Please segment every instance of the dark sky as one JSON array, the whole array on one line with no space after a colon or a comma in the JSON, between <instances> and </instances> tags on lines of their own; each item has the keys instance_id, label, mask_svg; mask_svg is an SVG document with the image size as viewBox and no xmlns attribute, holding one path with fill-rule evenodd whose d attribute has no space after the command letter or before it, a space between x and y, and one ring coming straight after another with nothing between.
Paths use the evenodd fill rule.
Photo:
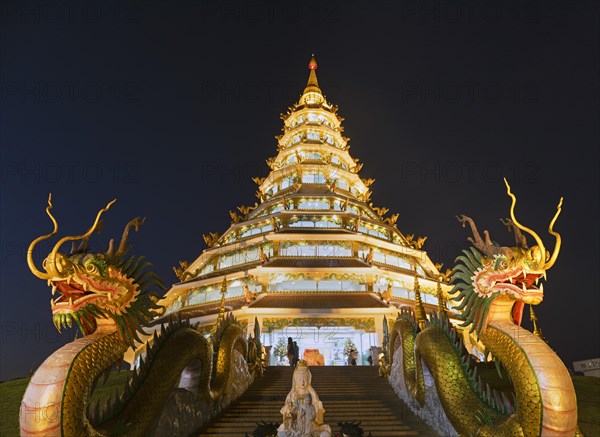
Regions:
<instances>
[{"instance_id":1,"label":"dark sky","mask_svg":"<svg viewBox=\"0 0 600 437\"><path fill-rule=\"evenodd\" d=\"M119 199L105 217L105 228L93 243L102 252L109 237L119 237L125 223L138 214L148 219L134 239L136 253L147 255L167 284L176 280L171 268L181 259L192 261L205 248L201 234L226 230L230 221L227 211L255 201L252 177L268 173L264 160L275 153L282 122L278 115L296 101L306 82L311 52L317 54L319 82L328 99L339 105L353 155L365 164L360 176L375 178L373 202L399 213L398 226L402 232L429 236L425 247L432 259L450 266L469 235L455 220L455 214L469 214L501 244L514 243L498 219L507 216L510 203L500 178L508 177L519 200L516 216L553 246L553 239L545 232L560 196L565 196L563 213L554 228L563 236L563 248L556 264L549 272L544 301L537 309L541 327L549 343L569 366L572 360L600 357L598 277L599 11L596 3L556 2L371 2L367 3L326 1L300 3L168 2L3 2L1 12L1 289L0 376L2 380L25 375L74 334L57 335L51 323L50 289L27 270L26 249L32 239L52 229L43 209L51 191L60 234L76 234L88 229L97 211L113 198ZM40 263L48 248L35 256Z\"/></svg>"}]
</instances>

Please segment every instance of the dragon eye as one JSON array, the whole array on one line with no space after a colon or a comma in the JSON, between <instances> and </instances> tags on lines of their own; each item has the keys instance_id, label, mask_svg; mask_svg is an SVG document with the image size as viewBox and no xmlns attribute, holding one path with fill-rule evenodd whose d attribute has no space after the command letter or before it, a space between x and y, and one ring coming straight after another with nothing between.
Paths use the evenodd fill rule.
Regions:
<instances>
[{"instance_id":1,"label":"dragon eye","mask_svg":"<svg viewBox=\"0 0 600 437\"><path fill-rule=\"evenodd\" d=\"M493 268L495 269L493 270L497 270L500 268L506 268L508 264L507 263L506 258L500 257L499 257L495 259Z\"/></svg>"},{"instance_id":2,"label":"dragon eye","mask_svg":"<svg viewBox=\"0 0 600 437\"><path fill-rule=\"evenodd\" d=\"M91 258L83 262L87 273L92 274L99 274L104 277L106 273L106 265L103 259Z\"/></svg>"}]
</instances>

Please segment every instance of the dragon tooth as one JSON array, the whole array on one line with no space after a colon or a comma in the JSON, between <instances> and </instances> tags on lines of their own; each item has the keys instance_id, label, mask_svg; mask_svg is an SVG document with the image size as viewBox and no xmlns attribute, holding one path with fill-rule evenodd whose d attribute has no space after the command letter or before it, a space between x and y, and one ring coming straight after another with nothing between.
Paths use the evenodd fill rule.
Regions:
<instances>
[{"instance_id":1,"label":"dragon tooth","mask_svg":"<svg viewBox=\"0 0 600 437\"><path fill-rule=\"evenodd\" d=\"M54 285L52 287L52 295L54 295L57 289L57 287L58 286Z\"/></svg>"},{"instance_id":2,"label":"dragon tooth","mask_svg":"<svg viewBox=\"0 0 600 437\"><path fill-rule=\"evenodd\" d=\"M544 270L542 275L544 280L547 280L546 274L546 270L545 272Z\"/></svg>"},{"instance_id":3,"label":"dragon tooth","mask_svg":"<svg viewBox=\"0 0 600 437\"><path fill-rule=\"evenodd\" d=\"M522 283L522 289L525 293L527 290L525 286L525 283Z\"/></svg>"},{"instance_id":4,"label":"dragon tooth","mask_svg":"<svg viewBox=\"0 0 600 437\"><path fill-rule=\"evenodd\" d=\"M539 291L543 293L544 290L543 287L544 284L542 284L544 283L540 284Z\"/></svg>"},{"instance_id":5,"label":"dragon tooth","mask_svg":"<svg viewBox=\"0 0 600 437\"><path fill-rule=\"evenodd\" d=\"M53 298L51 298L51 307L55 306L55 302Z\"/></svg>"},{"instance_id":6,"label":"dragon tooth","mask_svg":"<svg viewBox=\"0 0 600 437\"><path fill-rule=\"evenodd\" d=\"M52 283L51 279L48 279L47 281L47 285L50 286L52 285Z\"/></svg>"},{"instance_id":7,"label":"dragon tooth","mask_svg":"<svg viewBox=\"0 0 600 437\"><path fill-rule=\"evenodd\" d=\"M540 276L536 277L535 281L535 285L537 286L539 281L539 277Z\"/></svg>"}]
</instances>

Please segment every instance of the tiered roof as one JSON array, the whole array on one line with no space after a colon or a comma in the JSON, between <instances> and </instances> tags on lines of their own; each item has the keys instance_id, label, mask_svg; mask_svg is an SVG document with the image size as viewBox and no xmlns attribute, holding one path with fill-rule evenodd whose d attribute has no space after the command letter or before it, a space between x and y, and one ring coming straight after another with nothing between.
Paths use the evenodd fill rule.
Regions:
<instances>
[{"instance_id":1,"label":"tiered roof","mask_svg":"<svg viewBox=\"0 0 600 437\"><path fill-rule=\"evenodd\" d=\"M249 207L238 207L237 211L229 211L233 222L225 232L204 237L209 247L190 265L184 264L178 272L181 281L173 286L163 301L171 312L211 312L220 297L215 292L225 278L232 291L230 301L239 303L240 296L246 296L246 303L282 302L286 292L321 293L310 298L310 302L318 302L319 296L330 304L331 298L322 293L375 293L389 287L393 295L385 304L411 299L410 292L416 275L424 291L434 296L440 276L439 271L421 248L423 241L403 234L396 227L397 214L386 216L389 209L373 206L370 187L374 180L360 178L361 163L350 155L349 139L343 135L343 118L338 113L338 108L327 101L319 86L316 73L317 65L314 55L310 61L308 82L298 101L281 116L284 123L281 135L277 136L277 155L266 160L271 172L264 178L256 178L258 202ZM297 305L302 295L296 295L288 304ZM332 290L333 280L340 283L340 290ZM305 283L308 290L297 290Z\"/></svg>"}]
</instances>

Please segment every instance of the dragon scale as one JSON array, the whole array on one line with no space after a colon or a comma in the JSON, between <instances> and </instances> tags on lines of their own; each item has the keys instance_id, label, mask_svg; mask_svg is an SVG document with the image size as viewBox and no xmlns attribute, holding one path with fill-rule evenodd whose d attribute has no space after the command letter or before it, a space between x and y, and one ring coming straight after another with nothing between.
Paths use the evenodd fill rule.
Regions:
<instances>
[{"instance_id":1,"label":"dragon scale","mask_svg":"<svg viewBox=\"0 0 600 437\"><path fill-rule=\"evenodd\" d=\"M453 426L461 435L498 436L533 436L540 435L571 436L575 434L576 418L576 401L571 380L568 372L558 357L543 340L511 322L491 322L481 340L491 354L503 364L511 378L515 392L516 410L511 415L501 414L484 402L476 392L451 342L444 331L432 324L416 335L413 324L405 317L400 317L394 326L390 340L390 346L395 344L403 349L402 367L405 384L410 393L422 407L426 393L421 362L425 364L436 382L436 390L445 412ZM482 425L474 413L485 411L498 425Z\"/></svg>"}]
</instances>

